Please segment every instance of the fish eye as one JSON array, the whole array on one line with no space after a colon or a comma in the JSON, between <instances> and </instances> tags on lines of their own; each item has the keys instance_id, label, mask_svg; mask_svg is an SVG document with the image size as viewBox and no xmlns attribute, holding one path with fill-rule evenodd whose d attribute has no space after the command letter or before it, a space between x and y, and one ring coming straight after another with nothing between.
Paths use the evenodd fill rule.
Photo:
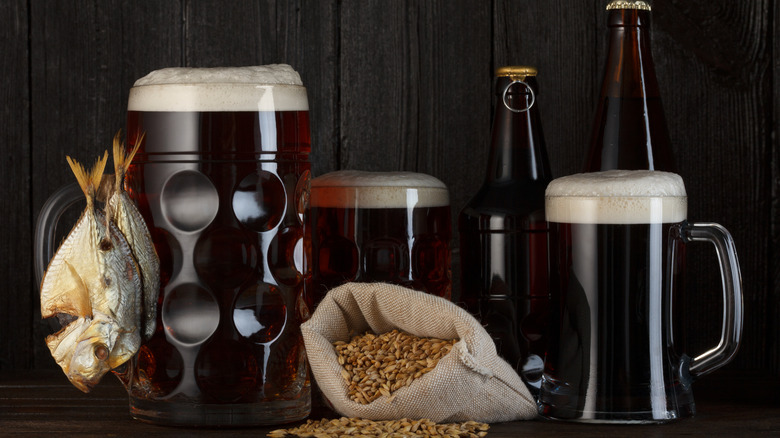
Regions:
<instances>
[{"instance_id":1,"label":"fish eye","mask_svg":"<svg viewBox=\"0 0 780 438\"><path fill-rule=\"evenodd\" d=\"M103 345L97 345L94 350L94 354L96 358L102 361L108 358L108 349Z\"/></svg>"},{"instance_id":2,"label":"fish eye","mask_svg":"<svg viewBox=\"0 0 780 438\"><path fill-rule=\"evenodd\" d=\"M113 245L111 241L108 237L104 237L99 243L99 247L103 252L108 251L112 249Z\"/></svg>"}]
</instances>

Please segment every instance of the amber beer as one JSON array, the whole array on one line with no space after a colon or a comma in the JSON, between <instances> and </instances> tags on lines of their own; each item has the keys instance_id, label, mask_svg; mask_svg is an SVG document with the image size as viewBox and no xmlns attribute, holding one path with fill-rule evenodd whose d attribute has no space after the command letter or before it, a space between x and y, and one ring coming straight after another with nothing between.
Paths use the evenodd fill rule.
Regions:
<instances>
[{"instance_id":1,"label":"amber beer","mask_svg":"<svg viewBox=\"0 0 780 438\"><path fill-rule=\"evenodd\" d=\"M312 227L307 235L311 243L312 265L312 282L307 294L307 304L313 309L330 289L347 282L386 282L401 285L449 299L451 295L450 244L452 233L448 190L441 181L428 175L408 172L378 172L338 171L312 179L310 219L306 223Z\"/></svg>"},{"instance_id":2,"label":"amber beer","mask_svg":"<svg viewBox=\"0 0 780 438\"><path fill-rule=\"evenodd\" d=\"M127 177L129 192L147 221L161 262L161 285L156 333L142 345L132 364L128 381L132 415L140 419L169 424L194 425L236 425L280 423L306 418L310 409L309 382L299 324L304 316L299 305L303 289L302 223L309 177L310 134L307 95L298 75L288 65L223 69L165 69L138 80L129 95L127 125L130 147L145 133L141 146Z\"/></svg>"}]
</instances>

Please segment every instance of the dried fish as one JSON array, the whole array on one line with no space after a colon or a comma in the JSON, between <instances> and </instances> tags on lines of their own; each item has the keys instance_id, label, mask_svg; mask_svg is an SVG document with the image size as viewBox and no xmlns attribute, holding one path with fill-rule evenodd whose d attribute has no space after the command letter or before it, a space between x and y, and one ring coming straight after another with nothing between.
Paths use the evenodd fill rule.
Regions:
<instances>
[{"instance_id":1,"label":"dried fish","mask_svg":"<svg viewBox=\"0 0 780 438\"><path fill-rule=\"evenodd\" d=\"M89 172L68 156L67 160L86 197L87 207L50 262L41 284L41 312L44 319L66 313L72 321L60 331L47 337L46 342L54 358L74 385L85 392L89 392L107 371L124 363L136 353L140 345L141 277L129 245L120 230L95 207L96 190L100 183L107 159L107 152Z\"/></svg>"},{"instance_id":2,"label":"dried fish","mask_svg":"<svg viewBox=\"0 0 780 438\"><path fill-rule=\"evenodd\" d=\"M154 332L155 326L160 273L159 260L151 239L150 233L142 216L124 189L124 178L128 168L141 143L143 136L139 137L132 151L126 154L120 131L115 136L113 140L113 156L115 171L115 180L113 193L107 203L107 215L110 221L115 223L124 236L129 244L142 276L143 292L143 334L145 339L150 338Z\"/></svg>"}]
</instances>

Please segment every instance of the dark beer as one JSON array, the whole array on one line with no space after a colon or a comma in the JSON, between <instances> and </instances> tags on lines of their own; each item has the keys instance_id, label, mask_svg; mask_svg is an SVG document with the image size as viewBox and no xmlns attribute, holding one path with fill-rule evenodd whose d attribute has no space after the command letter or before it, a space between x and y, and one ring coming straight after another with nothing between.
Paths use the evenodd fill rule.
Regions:
<instances>
[{"instance_id":1,"label":"dark beer","mask_svg":"<svg viewBox=\"0 0 780 438\"><path fill-rule=\"evenodd\" d=\"M621 0L612 2L607 6L609 34L608 53L603 72L603 81L594 120L590 146L585 165L585 171L590 172L614 169L641 169L675 171L675 164L652 56L651 41L650 7L645 1Z\"/></svg>"},{"instance_id":2,"label":"dark beer","mask_svg":"<svg viewBox=\"0 0 780 438\"><path fill-rule=\"evenodd\" d=\"M532 391L536 392L541 378L549 302L548 271L548 226L544 216L544 190L552 178L542 130L535 68L524 66L506 66L498 69L495 87L496 105L486 176L481 187L460 212L459 221L461 268L461 292L457 302L478 318L495 342L499 354L516 369Z\"/></svg>"},{"instance_id":3,"label":"dark beer","mask_svg":"<svg viewBox=\"0 0 780 438\"><path fill-rule=\"evenodd\" d=\"M404 172L393 173L342 171L321 176L312 180L310 218L306 224L311 226L310 235L312 262L312 282L307 291L307 304L313 308L331 288L350 282L386 282L404 286L449 299L451 295L451 279L450 256L451 224L448 189L440 181L427 175Z\"/></svg>"},{"instance_id":4,"label":"dark beer","mask_svg":"<svg viewBox=\"0 0 780 438\"><path fill-rule=\"evenodd\" d=\"M680 291L685 255L678 250L674 259L669 259L672 230L686 219L687 202L682 181L675 174L644 172L632 179L622 170L599 174L583 174L554 181L547 190L546 214L551 227L552 302L550 347L546 358L540 403L542 415L554 418L596 422L603 421L631 422L662 421L693 412L693 400L676 370L682 357L672 347L668 308L672 290Z\"/></svg>"},{"instance_id":5,"label":"dark beer","mask_svg":"<svg viewBox=\"0 0 780 438\"><path fill-rule=\"evenodd\" d=\"M255 83L232 77L210 82L211 71L201 78L206 83L138 83L130 93L127 128L131 147L143 132L145 137L127 177L128 189L148 224L161 262L161 287L156 334L143 343L130 371L131 413L138 418L166 423L211 425L266 424L292 421L306 417L310 407L308 375L299 325L307 313L301 302L303 290L303 217L309 174L310 131L306 90L298 83Z\"/></svg>"}]
</instances>

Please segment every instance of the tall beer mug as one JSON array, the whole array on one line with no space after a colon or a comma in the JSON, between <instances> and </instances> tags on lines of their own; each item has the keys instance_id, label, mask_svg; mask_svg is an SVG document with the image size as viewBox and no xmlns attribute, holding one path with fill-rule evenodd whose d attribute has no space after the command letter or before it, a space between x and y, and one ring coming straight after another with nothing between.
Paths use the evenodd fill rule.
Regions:
<instances>
[{"instance_id":1,"label":"tall beer mug","mask_svg":"<svg viewBox=\"0 0 780 438\"><path fill-rule=\"evenodd\" d=\"M625 423L662 422L693 415L695 408L691 385L693 380L729 362L736 353L741 337L743 313L739 264L730 234L718 224L687 222L687 197L682 179L676 174L666 172L613 170L558 178L546 190L546 215L551 227L551 315L550 338L539 400L540 412L544 417L576 421ZM679 336L679 328L672 328L673 313L689 311L672 306L683 285L684 249L688 242L711 241L715 246L722 274L724 307L722 337L718 346L692 359L676 348L673 336Z\"/></svg>"},{"instance_id":2,"label":"tall beer mug","mask_svg":"<svg viewBox=\"0 0 780 438\"><path fill-rule=\"evenodd\" d=\"M146 134L126 177L126 189L147 222L160 261L161 281L156 332L143 343L121 377L128 390L132 416L156 423L206 426L272 424L304 419L310 411L310 384L299 324L309 315L303 300L303 215L308 203L310 136L307 94L298 74L288 65L252 67L207 69L172 68L156 71L137 81L129 94L127 120L128 148ZM41 223L56 221L62 205L77 192L71 190L49 204L41 214ZM42 244L51 255L51 238ZM44 234L54 227L43 224ZM45 266L44 255L38 265Z\"/></svg>"}]
</instances>

